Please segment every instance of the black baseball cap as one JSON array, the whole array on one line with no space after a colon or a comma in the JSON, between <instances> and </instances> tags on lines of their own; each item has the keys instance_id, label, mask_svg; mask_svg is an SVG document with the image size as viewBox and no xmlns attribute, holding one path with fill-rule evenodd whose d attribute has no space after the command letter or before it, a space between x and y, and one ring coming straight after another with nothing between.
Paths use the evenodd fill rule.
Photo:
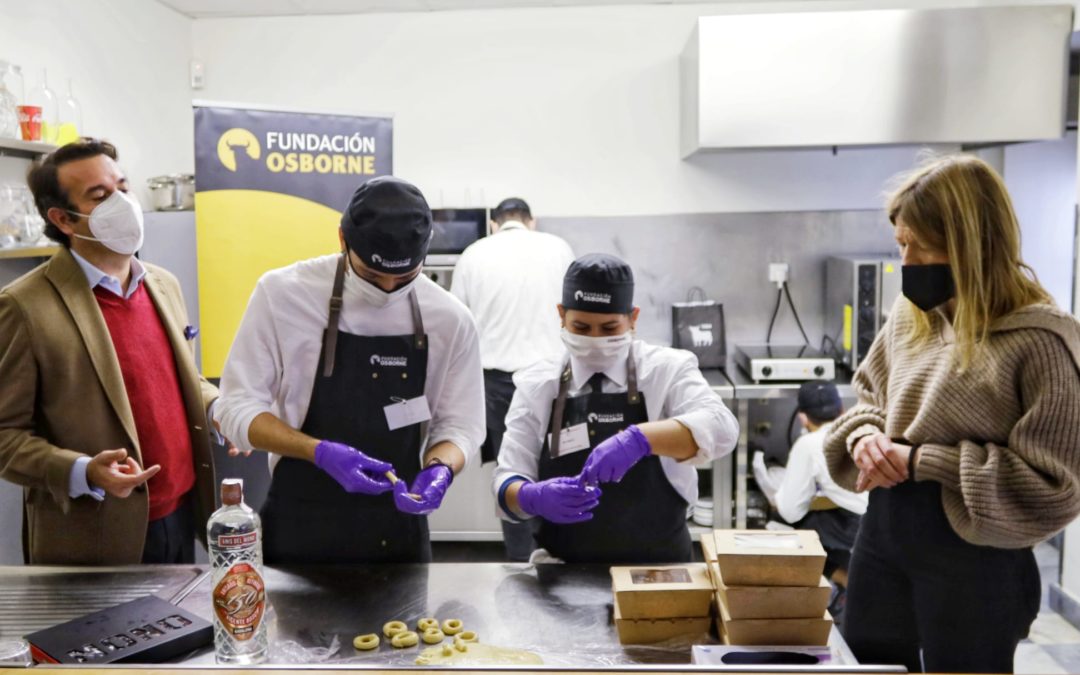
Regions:
<instances>
[{"instance_id":1,"label":"black baseball cap","mask_svg":"<svg viewBox=\"0 0 1080 675\"><path fill-rule=\"evenodd\" d=\"M605 314L629 314L633 309L634 278L632 270L627 263L615 256L607 254L587 254L574 261L568 269L564 277L562 304L564 308L582 311Z\"/></svg>"},{"instance_id":2,"label":"black baseball cap","mask_svg":"<svg viewBox=\"0 0 1080 675\"><path fill-rule=\"evenodd\" d=\"M798 391L797 404L798 411L804 413L809 417L818 422L830 421L836 419L842 413L842 402L838 389L834 383L821 380L804 382Z\"/></svg>"},{"instance_id":3,"label":"black baseball cap","mask_svg":"<svg viewBox=\"0 0 1080 675\"><path fill-rule=\"evenodd\" d=\"M342 216L341 227L347 246L358 255L368 267L382 273L403 274L415 269L423 262L432 238L432 214L424 196L414 185L398 178L388 176L370 179L356 190Z\"/></svg>"}]
</instances>

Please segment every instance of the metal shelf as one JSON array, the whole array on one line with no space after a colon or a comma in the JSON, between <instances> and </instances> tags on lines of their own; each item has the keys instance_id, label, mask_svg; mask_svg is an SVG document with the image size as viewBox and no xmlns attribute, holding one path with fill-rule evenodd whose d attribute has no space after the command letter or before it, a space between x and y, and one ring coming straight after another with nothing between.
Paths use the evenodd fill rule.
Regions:
<instances>
[{"instance_id":1,"label":"metal shelf","mask_svg":"<svg viewBox=\"0 0 1080 675\"><path fill-rule=\"evenodd\" d=\"M47 246L37 246L19 247L4 249L0 249L0 259L15 259L24 258L47 257L51 256L60 250L60 246L49 245Z\"/></svg>"},{"instance_id":2,"label":"metal shelf","mask_svg":"<svg viewBox=\"0 0 1080 675\"><path fill-rule=\"evenodd\" d=\"M4 156L15 157L25 159L34 159L55 150L58 146L47 143L7 138L0 138L0 157Z\"/></svg>"}]
</instances>

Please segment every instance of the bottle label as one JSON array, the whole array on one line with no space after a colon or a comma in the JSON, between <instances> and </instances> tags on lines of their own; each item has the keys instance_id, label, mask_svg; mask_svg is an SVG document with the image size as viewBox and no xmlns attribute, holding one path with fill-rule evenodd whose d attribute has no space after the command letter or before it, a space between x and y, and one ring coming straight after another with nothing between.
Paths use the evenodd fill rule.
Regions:
<instances>
[{"instance_id":1,"label":"bottle label","mask_svg":"<svg viewBox=\"0 0 1080 675\"><path fill-rule=\"evenodd\" d=\"M245 641L251 639L256 633L265 610L265 587L259 572L248 563L238 563L232 567L218 583L212 595L215 612L221 624L234 640Z\"/></svg>"},{"instance_id":2,"label":"bottle label","mask_svg":"<svg viewBox=\"0 0 1080 675\"><path fill-rule=\"evenodd\" d=\"M255 532L251 532L246 534L234 535L220 535L217 540L217 543L220 548L234 548L245 547L256 543L259 535Z\"/></svg>"}]
</instances>

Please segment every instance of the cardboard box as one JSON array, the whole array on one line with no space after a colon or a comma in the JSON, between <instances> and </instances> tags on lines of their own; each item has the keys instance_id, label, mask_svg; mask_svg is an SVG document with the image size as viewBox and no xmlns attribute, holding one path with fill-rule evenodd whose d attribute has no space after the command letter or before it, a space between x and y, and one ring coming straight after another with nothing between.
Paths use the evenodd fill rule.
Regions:
<instances>
[{"instance_id":1,"label":"cardboard box","mask_svg":"<svg viewBox=\"0 0 1080 675\"><path fill-rule=\"evenodd\" d=\"M763 645L822 646L827 645L833 622L826 610L822 618L778 619L732 619L723 604L720 604L720 636L725 645Z\"/></svg>"},{"instance_id":2,"label":"cardboard box","mask_svg":"<svg viewBox=\"0 0 1080 675\"><path fill-rule=\"evenodd\" d=\"M717 587L717 603L725 605L732 619L809 618L821 617L827 608L832 589L825 577L819 577L819 585L810 587L798 586L725 586L718 564L714 563L710 565L710 575Z\"/></svg>"},{"instance_id":3,"label":"cardboard box","mask_svg":"<svg viewBox=\"0 0 1080 675\"><path fill-rule=\"evenodd\" d=\"M712 619L708 617L652 619L627 619L621 615L618 603L616 603L614 613L615 623L620 642L625 645L640 644L651 644L682 637L690 639L699 639L708 634L710 630Z\"/></svg>"},{"instance_id":4,"label":"cardboard box","mask_svg":"<svg viewBox=\"0 0 1080 675\"><path fill-rule=\"evenodd\" d=\"M700 534L700 540L704 559L707 564L717 562L717 553L714 533L711 531Z\"/></svg>"},{"instance_id":5,"label":"cardboard box","mask_svg":"<svg viewBox=\"0 0 1080 675\"><path fill-rule=\"evenodd\" d=\"M705 618L710 617L710 606L715 592L704 565L694 563L681 565L611 567L611 573L615 602L624 619Z\"/></svg>"},{"instance_id":6,"label":"cardboard box","mask_svg":"<svg viewBox=\"0 0 1080 675\"><path fill-rule=\"evenodd\" d=\"M826 555L816 532L809 530L798 530L779 532L760 530L715 530L714 534L718 565L726 586L817 586L824 569Z\"/></svg>"}]
</instances>

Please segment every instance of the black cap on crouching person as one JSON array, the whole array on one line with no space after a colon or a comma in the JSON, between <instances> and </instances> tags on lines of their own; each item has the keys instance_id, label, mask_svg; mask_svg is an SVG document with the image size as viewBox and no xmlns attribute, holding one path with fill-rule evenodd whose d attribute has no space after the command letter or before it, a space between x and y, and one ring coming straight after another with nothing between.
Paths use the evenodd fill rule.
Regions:
<instances>
[{"instance_id":1,"label":"black cap on crouching person","mask_svg":"<svg viewBox=\"0 0 1080 675\"><path fill-rule=\"evenodd\" d=\"M615 256L604 254L588 254L574 261L568 269L564 277L562 303L565 309L605 314L627 314L633 311L633 300L634 282L632 270L628 264Z\"/></svg>"},{"instance_id":2,"label":"black cap on crouching person","mask_svg":"<svg viewBox=\"0 0 1080 675\"><path fill-rule=\"evenodd\" d=\"M837 387L832 382L820 381L808 381L801 385L798 393L797 404L797 410L805 414L816 424L823 424L836 419L842 413L842 402Z\"/></svg>"},{"instance_id":3,"label":"black cap on crouching person","mask_svg":"<svg viewBox=\"0 0 1080 675\"><path fill-rule=\"evenodd\" d=\"M341 227L347 246L361 258L366 266L378 272L395 275L406 273L416 268L424 261L432 237L432 214L427 202L418 188L407 182L390 176L371 179L356 190L342 216Z\"/></svg>"}]
</instances>

